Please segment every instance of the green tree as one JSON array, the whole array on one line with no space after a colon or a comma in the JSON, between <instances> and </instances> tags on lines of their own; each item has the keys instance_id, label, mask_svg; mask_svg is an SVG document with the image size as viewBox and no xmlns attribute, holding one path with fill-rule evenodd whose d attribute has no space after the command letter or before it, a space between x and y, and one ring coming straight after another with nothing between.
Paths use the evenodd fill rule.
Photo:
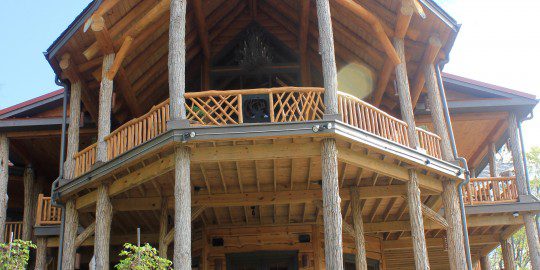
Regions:
<instances>
[{"instance_id":1,"label":"green tree","mask_svg":"<svg viewBox=\"0 0 540 270\"><path fill-rule=\"evenodd\" d=\"M124 248L119 255L126 258L120 261L115 267L119 270L162 270L171 269L172 262L166 259L159 257L157 250L148 244L148 243L143 246L139 246L128 243L124 244Z\"/></svg>"},{"instance_id":2,"label":"green tree","mask_svg":"<svg viewBox=\"0 0 540 270\"><path fill-rule=\"evenodd\" d=\"M10 243L4 243L0 244L0 270L25 270L29 259L30 248L37 248L31 241L25 241L17 239Z\"/></svg>"}]
</instances>

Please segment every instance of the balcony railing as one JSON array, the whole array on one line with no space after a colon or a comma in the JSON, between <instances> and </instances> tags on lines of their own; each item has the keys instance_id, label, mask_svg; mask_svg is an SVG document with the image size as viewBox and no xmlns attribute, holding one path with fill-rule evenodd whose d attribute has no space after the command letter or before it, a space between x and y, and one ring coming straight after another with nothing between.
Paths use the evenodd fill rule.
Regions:
<instances>
[{"instance_id":1,"label":"balcony railing","mask_svg":"<svg viewBox=\"0 0 540 270\"><path fill-rule=\"evenodd\" d=\"M473 205L478 204L487 204L511 202L516 202L518 199L518 195L515 177L491 177L489 178L472 178L468 185L463 187L464 188L463 193L465 203Z\"/></svg>"},{"instance_id":2,"label":"balcony railing","mask_svg":"<svg viewBox=\"0 0 540 270\"><path fill-rule=\"evenodd\" d=\"M12 233L13 233L13 239L21 239L22 237L22 229L23 225L22 221L19 221L15 222L7 222L5 223L5 227L4 238L6 242L10 242Z\"/></svg>"},{"instance_id":3,"label":"balcony railing","mask_svg":"<svg viewBox=\"0 0 540 270\"><path fill-rule=\"evenodd\" d=\"M52 205L50 197L44 197L42 193L38 197L38 201L36 217L36 226L46 226L59 225L61 222L61 209Z\"/></svg>"},{"instance_id":4,"label":"balcony railing","mask_svg":"<svg viewBox=\"0 0 540 270\"><path fill-rule=\"evenodd\" d=\"M256 107L265 112L262 118L264 122L290 122L318 120L322 119L324 113L323 88L303 87L284 87L278 88L239 90L194 92L185 94L186 104L186 115L192 126L217 126L241 124L256 122L255 116L248 113L243 107L247 98L267 100L269 104L253 102L249 106ZM338 106L343 122L408 147L409 143L406 123L355 97L339 92L338 99ZM114 131L105 138L108 149L108 159L110 160L149 140L165 132L167 128L166 124L169 119L169 99L152 108L147 114L126 123ZM74 155L76 165L75 176L77 177L89 171L95 162L96 150L96 143ZM430 155L440 159L440 139L437 135L421 129L417 129L420 140L420 146Z\"/></svg>"}]
</instances>

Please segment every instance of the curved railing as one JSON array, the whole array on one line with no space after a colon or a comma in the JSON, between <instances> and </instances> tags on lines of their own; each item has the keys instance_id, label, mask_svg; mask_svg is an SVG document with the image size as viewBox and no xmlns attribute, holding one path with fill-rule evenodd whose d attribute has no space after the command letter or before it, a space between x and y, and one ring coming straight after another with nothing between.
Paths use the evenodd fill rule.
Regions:
<instances>
[{"instance_id":1,"label":"curved railing","mask_svg":"<svg viewBox=\"0 0 540 270\"><path fill-rule=\"evenodd\" d=\"M468 185L463 187L463 191L464 201L469 204L486 204L510 202L516 202L518 199L518 195L515 177L489 177L487 178L472 178Z\"/></svg>"}]
</instances>

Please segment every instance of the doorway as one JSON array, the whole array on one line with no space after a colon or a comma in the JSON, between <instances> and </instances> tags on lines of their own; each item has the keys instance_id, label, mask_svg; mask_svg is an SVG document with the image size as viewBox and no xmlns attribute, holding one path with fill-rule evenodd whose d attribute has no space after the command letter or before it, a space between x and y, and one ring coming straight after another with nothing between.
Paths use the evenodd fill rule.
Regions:
<instances>
[{"instance_id":1,"label":"doorway","mask_svg":"<svg viewBox=\"0 0 540 270\"><path fill-rule=\"evenodd\" d=\"M242 253L226 254L227 268L229 270L298 270L298 251L262 251L260 252Z\"/></svg>"}]
</instances>

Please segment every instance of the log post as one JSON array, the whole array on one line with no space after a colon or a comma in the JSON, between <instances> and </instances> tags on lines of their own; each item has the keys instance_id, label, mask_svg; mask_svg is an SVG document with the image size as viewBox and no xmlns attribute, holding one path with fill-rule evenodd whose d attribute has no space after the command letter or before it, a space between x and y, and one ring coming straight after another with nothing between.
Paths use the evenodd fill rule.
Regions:
<instances>
[{"instance_id":1,"label":"log post","mask_svg":"<svg viewBox=\"0 0 540 270\"><path fill-rule=\"evenodd\" d=\"M66 160L64 164L65 179L73 179L75 175L75 161L74 156L79 150L79 130L81 110L81 82L77 81L71 85L70 96L70 114L68 132L67 149Z\"/></svg>"},{"instance_id":2,"label":"log post","mask_svg":"<svg viewBox=\"0 0 540 270\"><path fill-rule=\"evenodd\" d=\"M78 222L78 213L76 208L74 199L72 199L67 201L65 208L66 213L65 214L64 235L63 244L62 269L67 270L71 270L75 268L75 260L76 252L75 241L77 236Z\"/></svg>"},{"instance_id":3,"label":"log post","mask_svg":"<svg viewBox=\"0 0 540 270\"><path fill-rule=\"evenodd\" d=\"M504 263L504 269L509 269L511 270L516 269L514 261L514 255L512 246L509 238L507 239L501 239L500 241L503 261Z\"/></svg>"},{"instance_id":4,"label":"log post","mask_svg":"<svg viewBox=\"0 0 540 270\"><path fill-rule=\"evenodd\" d=\"M417 269L429 269L429 263L423 224L419 185L418 175L416 170L410 168L409 173L409 180L407 183L407 197L411 226L411 230L415 263ZM400 58L401 62L396 67L396 77L397 87L400 103L401 114L403 119L407 124L407 132L409 139L409 146L414 149L418 148L419 142L414 117L407 72L404 43L404 40L400 38L394 38L394 46Z\"/></svg>"},{"instance_id":5,"label":"log post","mask_svg":"<svg viewBox=\"0 0 540 270\"><path fill-rule=\"evenodd\" d=\"M160 220L159 241L159 256L163 258L167 258L168 248L168 243L166 243L166 238L165 240L168 230L168 202L166 197L162 197L161 207Z\"/></svg>"},{"instance_id":6,"label":"log post","mask_svg":"<svg viewBox=\"0 0 540 270\"><path fill-rule=\"evenodd\" d=\"M33 203L35 175L34 171L31 165L28 165L25 169L23 176L24 194L23 222L22 231L22 239L26 241L31 240L32 236L33 223L32 222L33 218L32 218L35 213L35 208Z\"/></svg>"},{"instance_id":7,"label":"log post","mask_svg":"<svg viewBox=\"0 0 540 270\"><path fill-rule=\"evenodd\" d=\"M325 114L330 115L334 115L338 114L337 95L338 84L337 77L337 72L334 48L334 42L331 18L329 0L316 0L319 32L319 37L320 51L322 59L322 64L324 84L325 91L324 96L324 100L326 108Z\"/></svg>"},{"instance_id":8,"label":"log post","mask_svg":"<svg viewBox=\"0 0 540 270\"><path fill-rule=\"evenodd\" d=\"M175 200L175 214L174 247L174 266L175 270L191 270L191 196L190 173L190 154L189 149L184 146L180 146L175 149L175 186L174 190Z\"/></svg>"},{"instance_id":9,"label":"log post","mask_svg":"<svg viewBox=\"0 0 540 270\"><path fill-rule=\"evenodd\" d=\"M358 190L359 189L355 188L351 190L351 195L352 213L354 230L355 240L355 245L356 249L355 260L356 270L366 270L368 269L367 265L365 241L364 231L363 227L362 210L360 195Z\"/></svg>"},{"instance_id":10,"label":"log post","mask_svg":"<svg viewBox=\"0 0 540 270\"><path fill-rule=\"evenodd\" d=\"M337 148L335 139L324 139L322 142L321 156L322 162L322 186L324 227L325 257L326 269L334 269L336 270L343 269L342 227L342 220L339 191L338 178L338 171Z\"/></svg>"},{"instance_id":11,"label":"log post","mask_svg":"<svg viewBox=\"0 0 540 270\"><path fill-rule=\"evenodd\" d=\"M515 173L518 192L520 200L527 195L529 195L527 188L527 179L525 174L525 170L523 162L523 154L521 149L521 145L518 132L519 132L518 121L515 113L510 113L508 131L510 139L509 141ZM522 213L527 237L527 241L532 269L540 269L540 244L538 236L538 232L533 214L526 212Z\"/></svg>"},{"instance_id":12,"label":"log post","mask_svg":"<svg viewBox=\"0 0 540 270\"><path fill-rule=\"evenodd\" d=\"M466 262L464 246L464 239L461 218L461 211L459 207L459 199L456 182L453 180L443 180L443 187L442 198L445 211L445 218L449 225L446 231L448 244L448 253L450 265L450 269L455 270L462 270L466 269ZM428 97L428 101L431 112L431 118L434 126L435 132L441 139L441 149L443 161L453 161L454 159L452 151L446 122L444 116L441 98L437 82L435 68L433 64L429 64L424 67L424 74Z\"/></svg>"},{"instance_id":13,"label":"log post","mask_svg":"<svg viewBox=\"0 0 540 270\"><path fill-rule=\"evenodd\" d=\"M7 190L9 174L8 170L9 162L9 141L5 133L0 133L0 243L4 243L5 241L4 237L5 231L6 213L8 201L8 197Z\"/></svg>"},{"instance_id":14,"label":"log post","mask_svg":"<svg viewBox=\"0 0 540 270\"><path fill-rule=\"evenodd\" d=\"M172 0L170 6L169 44L168 66L169 78L170 113L170 120L180 120L185 119L186 114L184 92L185 94L185 53L186 55L185 38L186 10L187 1L185 0Z\"/></svg>"},{"instance_id":15,"label":"log post","mask_svg":"<svg viewBox=\"0 0 540 270\"><path fill-rule=\"evenodd\" d=\"M46 267L47 245L47 241L46 237L38 237L36 242L36 253L35 270L43 270L47 269Z\"/></svg>"},{"instance_id":16,"label":"log post","mask_svg":"<svg viewBox=\"0 0 540 270\"><path fill-rule=\"evenodd\" d=\"M497 150L495 144L496 143L491 143L488 150L489 154L489 160L490 176L493 177L497 177L498 175L497 170L498 170L496 162L496 158Z\"/></svg>"},{"instance_id":17,"label":"log post","mask_svg":"<svg viewBox=\"0 0 540 270\"><path fill-rule=\"evenodd\" d=\"M111 122L112 101L113 87L113 80L108 78L107 74L113 63L116 54L112 53L104 56L103 58L102 77L100 89L99 94L99 106L98 129L98 138L97 147L96 162L106 162L108 158L107 149L107 145L105 138L110 134Z\"/></svg>"},{"instance_id":18,"label":"log post","mask_svg":"<svg viewBox=\"0 0 540 270\"><path fill-rule=\"evenodd\" d=\"M111 202L108 193L109 186L105 184L101 184L97 190L96 215L95 241L94 246L95 265L98 270L109 270L109 259L110 237L111 224L113 215Z\"/></svg>"},{"instance_id":19,"label":"log post","mask_svg":"<svg viewBox=\"0 0 540 270\"><path fill-rule=\"evenodd\" d=\"M483 270L490 270L491 268L489 260L489 257L487 256L481 256L480 259L480 269Z\"/></svg>"}]
</instances>

